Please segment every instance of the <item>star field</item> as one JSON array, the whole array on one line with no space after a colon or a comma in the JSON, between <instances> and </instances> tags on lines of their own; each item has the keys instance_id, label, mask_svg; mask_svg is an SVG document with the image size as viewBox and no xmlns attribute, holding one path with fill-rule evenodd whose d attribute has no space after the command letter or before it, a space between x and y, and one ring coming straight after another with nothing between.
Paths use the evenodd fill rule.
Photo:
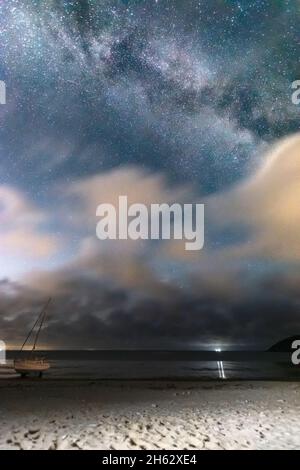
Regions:
<instances>
[{"instance_id":1,"label":"star field","mask_svg":"<svg viewBox=\"0 0 300 470\"><path fill-rule=\"evenodd\" d=\"M273 140L298 128L298 111L290 104L290 81L296 77L299 45L296 41L297 8L295 2L235 2L178 2L108 1L104 2L82 1L34 1L29 3L16 0L0 4L1 69L9 89L9 106L2 110L1 153L5 158L0 179L39 191L43 185L46 192L59 176L69 178L90 174L125 163L138 164L167 172L171 179L197 181L204 191L214 191L239 179L254 164L258 149ZM281 26L284 38L276 33Z\"/></svg>"}]
</instances>

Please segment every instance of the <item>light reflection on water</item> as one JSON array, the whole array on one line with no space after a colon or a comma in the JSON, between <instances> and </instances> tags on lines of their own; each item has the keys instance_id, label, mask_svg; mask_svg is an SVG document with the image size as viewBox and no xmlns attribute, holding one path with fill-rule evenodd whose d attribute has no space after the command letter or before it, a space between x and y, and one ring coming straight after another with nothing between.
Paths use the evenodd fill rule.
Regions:
<instances>
[{"instance_id":1,"label":"light reflection on water","mask_svg":"<svg viewBox=\"0 0 300 470\"><path fill-rule=\"evenodd\" d=\"M194 362L182 362L166 361L154 362L150 361L140 362L114 361L90 361L84 360L80 361L52 360L51 367L44 375L45 378L57 378L61 379L65 378L84 379L153 379L185 379L204 380L217 379L224 380L229 379L233 380L278 379L300 379L300 368L287 364L264 362L230 362L226 361ZM8 363L6 367L0 367L0 378L11 378L15 376L14 372L12 368L12 363Z\"/></svg>"}]
</instances>

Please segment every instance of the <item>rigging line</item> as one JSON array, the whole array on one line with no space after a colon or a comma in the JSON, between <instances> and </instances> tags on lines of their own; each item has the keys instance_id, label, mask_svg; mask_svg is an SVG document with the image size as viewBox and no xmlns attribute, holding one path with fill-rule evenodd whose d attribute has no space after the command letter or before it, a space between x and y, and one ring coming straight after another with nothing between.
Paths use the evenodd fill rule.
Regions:
<instances>
[{"instance_id":1,"label":"rigging line","mask_svg":"<svg viewBox=\"0 0 300 470\"><path fill-rule=\"evenodd\" d=\"M22 351L25 345L29 339L34 329L38 323L41 318L43 313L44 313L45 307L43 307L34 324L30 330L26 338L21 347L20 352ZM49 301L49 299L47 303L46 305L48 305Z\"/></svg>"},{"instance_id":2,"label":"rigging line","mask_svg":"<svg viewBox=\"0 0 300 470\"><path fill-rule=\"evenodd\" d=\"M43 312L43 309L40 314L39 313L38 317L33 326L29 332L26 338L21 347L20 351L22 351L24 347L31 335L33 330L37 324L39 320L40 319Z\"/></svg>"},{"instance_id":3,"label":"rigging line","mask_svg":"<svg viewBox=\"0 0 300 470\"><path fill-rule=\"evenodd\" d=\"M39 335L47 312L47 309L51 301L51 298L49 298L42 312L43 313L40 325L36 334L36 335L32 350L33 351L35 350L38 338Z\"/></svg>"}]
</instances>

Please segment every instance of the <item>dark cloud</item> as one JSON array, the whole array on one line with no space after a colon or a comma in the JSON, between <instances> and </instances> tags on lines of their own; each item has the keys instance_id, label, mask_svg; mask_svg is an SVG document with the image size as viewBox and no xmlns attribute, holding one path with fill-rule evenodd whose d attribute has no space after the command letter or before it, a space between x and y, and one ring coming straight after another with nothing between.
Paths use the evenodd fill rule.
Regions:
<instances>
[{"instance_id":1,"label":"dark cloud","mask_svg":"<svg viewBox=\"0 0 300 470\"><path fill-rule=\"evenodd\" d=\"M176 290L176 294L167 298L155 298L137 295L130 290L113 287L106 283L84 278L71 278L65 280L65 292L54 296L40 341L40 347L47 346L62 348L162 348L195 348L220 342L233 347L242 344L246 347L267 347L285 337L295 334L299 329L299 290L291 295L291 289L282 276L273 276L267 281L260 281L251 285L240 299L226 298L209 293L204 286L194 293L184 290ZM0 332L5 332L1 337L14 347L20 344L33 324L45 298L33 290L6 281L1 284L2 295L0 304L1 318ZM295 280L299 289L300 281L299 276ZM12 336L15 343L9 342Z\"/></svg>"}]
</instances>

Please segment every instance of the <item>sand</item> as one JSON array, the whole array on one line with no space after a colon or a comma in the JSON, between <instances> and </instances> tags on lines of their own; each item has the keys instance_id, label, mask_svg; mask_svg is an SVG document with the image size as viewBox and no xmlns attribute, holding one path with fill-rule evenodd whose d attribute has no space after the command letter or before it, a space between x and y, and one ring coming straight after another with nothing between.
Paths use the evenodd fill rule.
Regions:
<instances>
[{"instance_id":1,"label":"sand","mask_svg":"<svg viewBox=\"0 0 300 470\"><path fill-rule=\"evenodd\" d=\"M0 381L0 420L1 424L0 449L187 449L300 449L300 383L281 382L109 382L62 381L14 379Z\"/></svg>"}]
</instances>

